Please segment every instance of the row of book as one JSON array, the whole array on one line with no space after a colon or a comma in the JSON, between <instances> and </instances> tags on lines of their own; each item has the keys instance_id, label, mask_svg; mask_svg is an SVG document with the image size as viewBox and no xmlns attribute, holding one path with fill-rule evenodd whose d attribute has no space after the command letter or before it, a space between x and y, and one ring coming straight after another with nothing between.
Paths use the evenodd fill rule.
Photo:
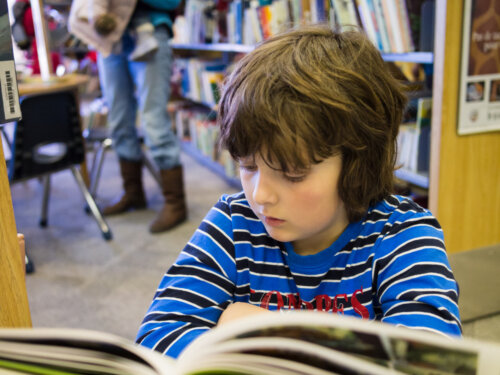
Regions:
<instances>
[{"instance_id":1,"label":"row of book","mask_svg":"<svg viewBox=\"0 0 500 375\"><path fill-rule=\"evenodd\" d=\"M343 29L351 27L361 27L377 47L384 53L403 53L417 51L432 51L435 0L231 0L187 0L184 16L177 19L175 42L180 43L229 43L254 45L281 31L304 24L327 23L332 27Z\"/></svg>"},{"instance_id":2,"label":"row of book","mask_svg":"<svg viewBox=\"0 0 500 375\"><path fill-rule=\"evenodd\" d=\"M218 103L219 97L219 88L224 78L227 65L217 60L205 60L193 58L187 59L176 59L175 63L176 69L179 75L180 83L180 95L185 98L198 102L213 108Z\"/></svg>"},{"instance_id":3,"label":"row of book","mask_svg":"<svg viewBox=\"0 0 500 375\"><path fill-rule=\"evenodd\" d=\"M219 164L224 171L226 177L231 178L238 178L239 174L239 170L227 150L220 150L217 146L217 140L219 133L219 128L216 123L215 112L209 110L196 104L191 104L184 102L178 102L169 104L168 110L173 121L174 130L183 143L189 144L190 150L204 156L210 162Z\"/></svg>"},{"instance_id":4,"label":"row of book","mask_svg":"<svg viewBox=\"0 0 500 375\"><path fill-rule=\"evenodd\" d=\"M397 166L409 172L426 176L429 172L430 138L430 129L432 109L432 98L419 98L414 100L409 104L415 106L415 118L401 124L398 136L398 151Z\"/></svg>"}]
</instances>

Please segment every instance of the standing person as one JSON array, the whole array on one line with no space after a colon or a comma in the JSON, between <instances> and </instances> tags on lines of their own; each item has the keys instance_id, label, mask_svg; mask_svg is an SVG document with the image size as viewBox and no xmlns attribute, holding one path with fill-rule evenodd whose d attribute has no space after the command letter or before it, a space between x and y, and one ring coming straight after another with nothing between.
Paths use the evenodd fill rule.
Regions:
<instances>
[{"instance_id":1,"label":"standing person","mask_svg":"<svg viewBox=\"0 0 500 375\"><path fill-rule=\"evenodd\" d=\"M118 154L124 192L112 205L103 208L103 215L116 215L127 211L146 208L146 200L142 180L142 150L136 127L137 111L144 130L146 144L160 171L161 185L165 203L150 227L150 232L156 233L165 231L184 221L187 216L183 179L183 170L180 160L180 144L172 130L171 123L166 108L170 93L170 80L172 69L172 51L168 42L172 35L172 12L180 5L180 0L148 0L128 1L110 0L108 11L116 21L111 31L103 33L92 24L90 4L84 0L77 0L73 2L70 14L70 31L85 42L95 47L99 52L98 65L103 93L109 107L108 121L115 150ZM135 61L130 58L137 41L135 28L138 18L144 19L145 13L154 27L154 37L158 46L141 61Z\"/></svg>"},{"instance_id":2,"label":"standing person","mask_svg":"<svg viewBox=\"0 0 500 375\"><path fill-rule=\"evenodd\" d=\"M458 305L458 288L448 261L441 227L431 213L408 198L393 194L397 134L407 100L403 85L392 76L377 50L363 33L353 31L341 33L319 26L309 26L278 35L264 42L238 62L224 84L218 108L218 121L221 128L221 143L239 163L243 192L222 197L209 212L173 265L163 277L137 335L137 342L175 358L197 337L217 325L246 315L276 313L267 311L304 309L349 315L449 335L461 335L461 327Z\"/></svg>"}]
</instances>

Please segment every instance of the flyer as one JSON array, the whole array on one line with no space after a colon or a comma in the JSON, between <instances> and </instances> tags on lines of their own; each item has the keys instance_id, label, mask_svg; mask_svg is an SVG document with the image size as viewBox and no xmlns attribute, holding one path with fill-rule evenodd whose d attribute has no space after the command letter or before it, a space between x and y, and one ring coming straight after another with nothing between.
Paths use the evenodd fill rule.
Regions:
<instances>
[{"instance_id":1,"label":"flyer","mask_svg":"<svg viewBox=\"0 0 500 375\"><path fill-rule=\"evenodd\" d=\"M458 134L462 135L500 130L500 2L496 0L465 0L464 7L461 67L460 72L460 88L458 116Z\"/></svg>"}]
</instances>

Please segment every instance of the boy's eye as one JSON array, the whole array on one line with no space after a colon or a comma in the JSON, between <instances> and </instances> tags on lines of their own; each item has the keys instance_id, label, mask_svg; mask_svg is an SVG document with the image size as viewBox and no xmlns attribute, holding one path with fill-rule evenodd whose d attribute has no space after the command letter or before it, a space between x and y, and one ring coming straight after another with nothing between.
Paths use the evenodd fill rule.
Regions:
<instances>
[{"instance_id":1,"label":"boy's eye","mask_svg":"<svg viewBox=\"0 0 500 375\"><path fill-rule=\"evenodd\" d=\"M289 181L293 183L297 183L302 181L308 176L305 174L284 174L284 178Z\"/></svg>"},{"instance_id":2,"label":"boy's eye","mask_svg":"<svg viewBox=\"0 0 500 375\"><path fill-rule=\"evenodd\" d=\"M257 166L254 164L246 164L240 163L239 167L244 170L250 172L256 171L257 170Z\"/></svg>"}]
</instances>

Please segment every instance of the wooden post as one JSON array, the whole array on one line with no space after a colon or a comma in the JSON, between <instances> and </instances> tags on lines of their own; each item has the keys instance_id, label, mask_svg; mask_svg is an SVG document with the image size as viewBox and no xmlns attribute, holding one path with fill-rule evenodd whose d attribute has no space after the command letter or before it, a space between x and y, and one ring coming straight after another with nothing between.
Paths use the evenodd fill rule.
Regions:
<instances>
[{"instance_id":1,"label":"wooden post","mask_svg":"<svg viewBox=\"0 0 500 375\"><path fill-rule=\"evenodd\" d=\"M0 141L0 210L1 214L0 223L0 327L32 327L25 282L25 263L20 254L17 236L17 232L12 204L9 182L8 182L6 165L2 145Z\"/></svg>"},{"instance_id":2,"label":"wooden post","mask_svg":"<svg viewBox=\"0 0 500 375\"><path fill-rule=\"evenodd\" d=\"M50 81L52 72L53 72L52 61L50 53L50 42L43 10L43 4L42 0L30 0L31 7L32 11L36 42L38 59L40 68L41 77L43 81Z\"/></svg>"}]
</instances>

